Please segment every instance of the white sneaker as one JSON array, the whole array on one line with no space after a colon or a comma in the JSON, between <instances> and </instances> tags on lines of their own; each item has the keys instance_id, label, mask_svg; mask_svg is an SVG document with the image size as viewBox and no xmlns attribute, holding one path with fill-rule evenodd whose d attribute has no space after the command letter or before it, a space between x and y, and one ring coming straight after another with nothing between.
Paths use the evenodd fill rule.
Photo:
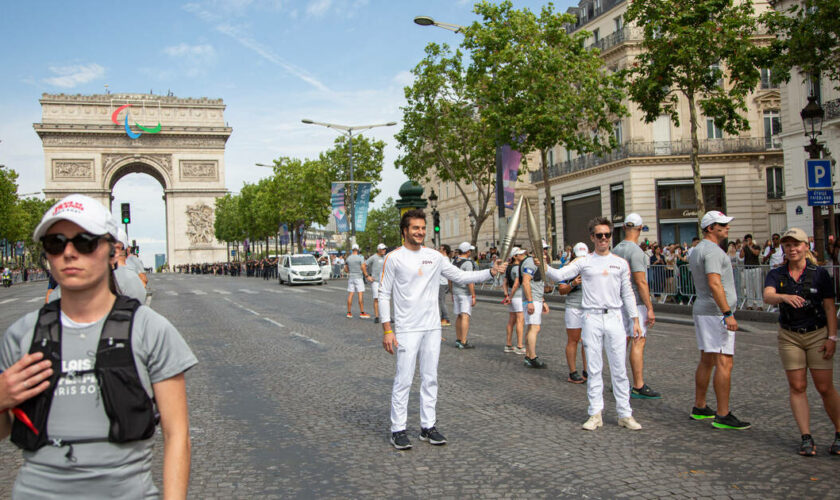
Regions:
<instances>
[{"instance_id":1,"label":"white sneaker","mask_svg":"<svg viewBox=\"0 0 840 500\"><path fill-rule=\"evenodd\" d=\"M514 353L519 355L523 355L526 353L526 349L523 347L514 347Z\"/></svg>"},{"instance_id":2,"label":"white sneaker","mask_svg":"<svg viewBox=\"0 0 840 500\"><path fill-rule=\"evenodd\" d=\"M515 352L515 348L512 346L505 345L504 350L505 353L513 353Z\"/></svg>"},{"instance_id":3,"label":"white sneaker","mask_svg":"<svg viewBox=\"0 0 840 500\"><path fill-rule=\"evenodd\" d=\"M589 418L582 426L583 429L593 431L599 427L603 427L603 423L601 413L599 413L589 417Z\"/></svg>"},{"instance_id":4,"label":"white sneaker","mask_svg":"<svg viewBox=\"0 0 840 500\"><path fill-rule=\"evenodd\" d=\"M618 419L618 424L620 427L624 427L631 430L641 430L642 426L631 416L622 418Z\"/></svg>"}]
</instances>

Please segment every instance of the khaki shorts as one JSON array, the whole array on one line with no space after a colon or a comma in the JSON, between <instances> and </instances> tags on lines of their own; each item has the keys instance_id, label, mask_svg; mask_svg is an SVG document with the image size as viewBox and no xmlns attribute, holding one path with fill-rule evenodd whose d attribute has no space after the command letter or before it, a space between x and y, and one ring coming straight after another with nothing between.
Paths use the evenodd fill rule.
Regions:
<instances>
[{"instance_id":1,"label":"khaki shorts","mask_svg":"<svg viewBox=\"0 0 840 500\"><path fill-rule=\"evenodd\" d=\"M824 359L823 354L820 350L828 337L827 329L824 327L812 332L801 334L780 328L778 332L778 344L781 360L785 370L794 370L806 368L815 369L832 369L834 359Z\"/></svg>"}]
</instances>

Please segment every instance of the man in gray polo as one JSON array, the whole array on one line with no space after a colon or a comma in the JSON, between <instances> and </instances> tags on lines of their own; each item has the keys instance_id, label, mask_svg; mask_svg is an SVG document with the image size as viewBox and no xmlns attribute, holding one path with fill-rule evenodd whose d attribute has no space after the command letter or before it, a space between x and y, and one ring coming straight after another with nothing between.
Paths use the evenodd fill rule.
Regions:
<instances>
[{"instance_id":1,"label":"man in gray polo","mask_svg":"<svg viewBox=\"0 0 840 500\"><path fill-rule=\"evenodd\" d=\"M370 284L373 298L374 313L374 323L379 323L379 317L378 290L387 247L384 243L377 244L377 252L369 257L362 266L363 273Z\"/></svg>"},{"instance_id":2,"label":"man in gray polo","mask_svg":"<svg viewBox=\"0 0 840 500\"><path fill-rule=\"evenodd\" d=\"M347 318L352 318L352 311L351 311L353 295L358 293L358 302L360 310L360 318L369 320L370 316L364 312L363 295L365 286L364 283L362 266L364 265L364 258L359 252L359 246L356 244L352 244L352 254L348 256L345 262L345 270L348 274Z\"/></svg>"},{"instance_id":3,"label":"man in gray polo","mask_svg":"<svg viewBox=\"0 0 840 500\"><path fill-rule=\"evenodd\" d=\"M638 244L643 224L641 216L636 213L631 213L624 219L625 239L613 248L612 252L628 262L631 273L631 282L639 315L639 324L641 328L641 335L634 338L633 321L625 314L624 321L630 353L629 357L631 369L633 376L633 384L630 396L635 399L661 399L661 395L645 384L643 375L644 359L644 351L647 327L651 326L656 322L647 279L648 258Z\"/></svg>"},{"instance_id":4,"label":"man in gray polo","mask_svg":"<svg viewBox=\"0 0 840 500\"><path fill-rule=\"evenodd\" d=\"M476 300L474 284L462 285L453 282L451 285L454 307L454 312L456 319L456 337L455 346L460 349L469 349L474 348L474 345L468 343L467 338L469 331L472 307L475 306ZM471 257L473 246L468 242L463 242L458 246L459 256L451 263L456 267L465 272L471 272L475 270L475 266Z\"/></svg>"},{"instance_id":5,"label":"man in gray polo","mask_svg":"<svg viewBox=\"0 0 840 500\"><path fill-rule=\"evenodd\" d=\"M698 345L701 355L695 376L695 403L690 415L694 420L714 419L712 425L717 428L741 430L750 428L749 422L742 422L730 412L729 402L736 332L738 328L733 312L737 299L732 266L729 257L719 246L728 236L731 218L719 211L708 211L700 221L704 238L695 248L688 260L696 292L696 299L693 306L693 317ZM708 407L705 396L714 371L714 387L717 404L717 411Z\"/></svg>"}]
</instances>

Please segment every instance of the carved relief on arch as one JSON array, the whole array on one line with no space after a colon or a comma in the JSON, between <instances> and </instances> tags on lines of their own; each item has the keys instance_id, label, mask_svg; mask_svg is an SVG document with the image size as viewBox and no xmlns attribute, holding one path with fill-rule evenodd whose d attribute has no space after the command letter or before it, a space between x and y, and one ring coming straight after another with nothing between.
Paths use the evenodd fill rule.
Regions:
<instances>
[{"instance_id":1,"label":"carved relief on arch","mask_svg":"<svg viewBox=\"0 0 840 500\"><path fill-rule=\"evenodd\" d=\"M52 159L52 179L94 179L93 173L94 159Z\"/></svg>"},{"instance_id":2,"label":"carved relief on arch","mask_svg":"<svg viewBox=\"0 0 840 500\"><path fill-rule=\"evenodd\" d=\"M180 160L179 164L180 180L205 181L214 181L218 180L218 160Z\"/></svg>"},{"instance_id":3,"label":"carved relief on arch","mask_svg":"<svg viewBox=\"0 0 840 500\"><path fill-rule=\"evenodd\" d=\"M191 247L198 247L212 245L215 240L214 231L214 215L213 208L203 202L198 202L187 207L185 212L187 216L187 235L190 241Z\"/></svg>"}]
</instances>

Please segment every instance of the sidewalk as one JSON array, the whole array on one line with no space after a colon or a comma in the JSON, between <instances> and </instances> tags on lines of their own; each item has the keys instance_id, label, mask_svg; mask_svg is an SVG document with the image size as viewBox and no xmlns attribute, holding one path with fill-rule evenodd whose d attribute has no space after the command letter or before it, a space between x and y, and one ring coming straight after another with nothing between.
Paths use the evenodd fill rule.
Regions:
<instances>
[{"instance_id":1,"label":"sidewalk","mask_svg":"<svg viewBox=\"0 0 840 500\"><path fill-rule=\"evenodd\" d=\"M775 334L777 329L777 314L768 312L739 310L734 313L738 322L739 330L750 333ZM657 322L669 323L690 326L694 325L690 306L671 304L662 304L654 303L654 310ZM499 304L504 295L501 290L480 289L476 287L477 300L484 302ZM565 310L565 297L561 295L549 295L545 300L556 309Z\"/></svg>"}]
</instances>

